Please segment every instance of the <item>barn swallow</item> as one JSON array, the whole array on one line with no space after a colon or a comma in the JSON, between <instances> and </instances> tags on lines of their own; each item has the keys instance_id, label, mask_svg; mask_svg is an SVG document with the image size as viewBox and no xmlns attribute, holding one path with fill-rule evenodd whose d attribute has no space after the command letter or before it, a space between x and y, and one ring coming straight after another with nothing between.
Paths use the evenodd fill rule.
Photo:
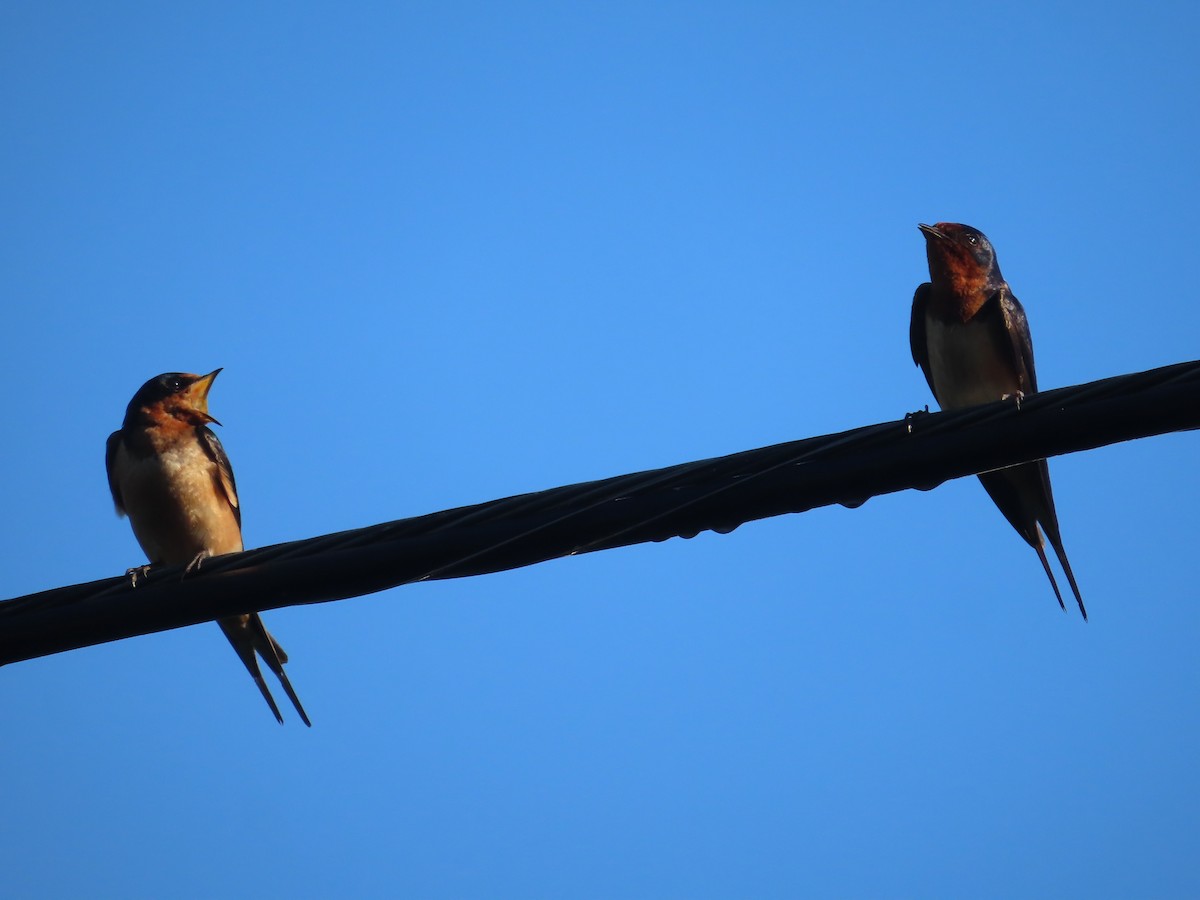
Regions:
<instances>
[{"instance_id":1,"label":"barn swallow","mask_svg":"<svg viewBox=\"0 0 1200 900\"><path fill-rule=\"evenodd\" d=\"M917 226L924 233L931 281L916 288L910 323L910 349L942 410L951 410L1009 398L1021 399L1037 392L1031 336L1025 312L1001 274L992 245L984 234L972 227L953 223ZM978 475L984 487L1017 533L1036 550L1060 605L1065 609L1062 596L1046 557L1042 532L1052 545L1086 621L1086 610L1062 542L1045 459Z\"/></svg>"},{"instance_id":2,"label":"barn swallow","mask_svg":"<svg viewBox=\"0 0 1200 900\"><path fill-rule=\"evenodd\" d=\"M167 373L148 380L137 392L128 405L122 427L108 438L106 453L107 478L118 515L128 515L134 534L152 565L185 565L192 572L208 557L243 550L240 506L231 464L217 436L206 426L219 423L208 411L207 397L220 368L206 375ZM312 726L284 670L288 656L264 626L257 612L216 620L260 690L276 719L282 724L282 716L262 676L255 653L273 670L305 725ZM129 570L135 585L138 569Z\"/></svg>"}]
</instances>

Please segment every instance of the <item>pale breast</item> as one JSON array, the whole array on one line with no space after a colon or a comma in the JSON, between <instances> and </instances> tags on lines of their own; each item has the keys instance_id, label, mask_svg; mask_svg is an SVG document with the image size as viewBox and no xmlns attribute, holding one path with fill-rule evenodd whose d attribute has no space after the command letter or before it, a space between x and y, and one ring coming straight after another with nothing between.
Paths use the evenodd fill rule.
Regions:
<instances>
[{"instance_id":1,"label":"pale breast","mask_svg":"<svg viewBox=\"0 0 1200 900\"><path fill-rule=\"evenodd\" d=\"M136 538L152 563L187 564L198 554L206 551L214 555L242 550L240 528L224 494L219 491L214 480L214 464L199 445L188 442L154 455L140 457L129 454L123 445L118 450L116 462L120 494Z\"/></svg>"},{"instance_id":2,"label":"pale breast","mask_svg":"<svg viewBox=\"0 0 1200 900\"><path fill-rule=\"evenodd\" d=\"M1003 355L991 330L997 327L996 323L973 321L964 324L957 322L947 323L927 315L926 326L930 371L935 396L942 408L948 410L1000 400L1005 394L1013 394L1020 390L1019 381L1011 359Z\"/></svg>"}]
</instances>

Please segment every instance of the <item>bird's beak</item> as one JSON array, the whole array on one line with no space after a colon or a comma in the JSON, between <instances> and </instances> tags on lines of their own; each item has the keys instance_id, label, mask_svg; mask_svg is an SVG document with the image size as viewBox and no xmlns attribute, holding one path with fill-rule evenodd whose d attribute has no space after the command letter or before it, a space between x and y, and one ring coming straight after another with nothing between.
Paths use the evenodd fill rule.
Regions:
<instances>
[{"instance_id":1,"label":"bird's beak","mask_svg":"<svg viewBox=\"0 0 1200 900\"><path fill-rule=\"evenodd\" d=\"M215 379L222 370L222 367L197 379L186 391L191 408L198 412L209 422L220 425L221 423L208 413L207 398Z\"/></svg>"},{"instance_id":2,"label":"bird's beak","mask_svg":"<svg viewBox=\"0 0 1200 900\"><path fill-rule=\"evenodd\" d=\"M946 234L935 226L924 224L918 224L919 230L923 232L927 237L933 237L944 240L948 238Z\"/></svg>"}]
</instances>

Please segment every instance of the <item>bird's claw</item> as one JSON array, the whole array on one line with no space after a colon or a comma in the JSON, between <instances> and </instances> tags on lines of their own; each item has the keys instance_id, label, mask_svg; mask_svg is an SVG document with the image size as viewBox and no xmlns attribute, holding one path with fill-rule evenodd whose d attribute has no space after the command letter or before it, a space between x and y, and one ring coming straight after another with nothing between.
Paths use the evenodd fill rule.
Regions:
<instances>
[{"instance_id":1,"label":"bird's claw","mask_svg":"<svg viewBox=\"0 0 1200 900\"><path fill-rule=\"evenodd\" d=\"M1015 400L1015 404L1018 411L1020 410L1022 401L1025 397L1024 392L1018 390L1017 392L1003 394L1001 398L1002 401Z\"/></svg>"},{"instance_id":2,"label":"bird's claw","mask_svg":"<svg viewBox=\"0 0 1200 900\"><path fill-rule=\"evenodd\" d=\"M929 414L929 407L925 404L924 409L906 413L904 417L907 433L912 433L914 421L918 418Z\"/></svg>"},{"instance_id":3,"label":"bird's claw","mask_svg":"<svg viewBox=\"0 0 1200 900\"><path fill-rule=\"evenodd\" d=\"M203 562L213 555L210 551L204 550L197 554L186 567L183 574L183 578L199 570Z\"/></svg>"},{"instance_id":4,"label":"bird's claw","mask_svg":"<svg viewBox=\"0 0 1200 900\"><path fill-rule=\"evenodd\" d=\"M130 586L136 588L139 578L148 579L148 577L151 566L149 564L127 569L125 574L130 580Z\"/></svg>"}]
</instances>

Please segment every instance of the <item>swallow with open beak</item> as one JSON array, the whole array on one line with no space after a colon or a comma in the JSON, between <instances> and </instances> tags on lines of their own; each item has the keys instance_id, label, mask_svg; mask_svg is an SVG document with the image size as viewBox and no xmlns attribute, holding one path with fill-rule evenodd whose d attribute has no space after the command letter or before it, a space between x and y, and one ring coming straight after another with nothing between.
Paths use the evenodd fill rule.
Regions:
<instances>
[{"instance_id":1,"label":"swallow with open beak","mask_svg":"<svg viewBox=\"0 0 1200 900\"><path fill-rule=\"evenodd\" d=\"M240 505L230 461L209 423L220 424L208 411L207 397L220 368L206 375L167 373L148 380L129 402L122 427L108 438L106 457L107 477L118 515L128 515L134 534L152 565L185 565L192 572L208 557L243 550ZM278 678L304 724L312 726L283 668L289 658L256 613L220 618L218 623L250 674L277 720L282 724L282 716L264 680L256 658L256 652ZM135 584L142 568L129 570Z\"/></svg>"},{"instance_id":2,"label":"swallow with open beak","mask_svg":"<svg viewBox=\"0 0 1200 900\"><path fill-rule=\"evenodd\" d=\"M950 410L1011 398L1019 399L1036 393L1037 387L1031 336L1025 312L1001 274L992 245L982 232L963 224L918 225L925 237L930 279L915 290L910 323L910 343L913 360L921 368L941 409ZM1015 530L1036 551L1060 605L1065 609L1062 596L1045 555L1043 533L1056 553L1085 621L1088 615L1063 545L1050 484L1047 463L1044 459L979 475L984 488Z\"/></svg>"}]
</instances>

